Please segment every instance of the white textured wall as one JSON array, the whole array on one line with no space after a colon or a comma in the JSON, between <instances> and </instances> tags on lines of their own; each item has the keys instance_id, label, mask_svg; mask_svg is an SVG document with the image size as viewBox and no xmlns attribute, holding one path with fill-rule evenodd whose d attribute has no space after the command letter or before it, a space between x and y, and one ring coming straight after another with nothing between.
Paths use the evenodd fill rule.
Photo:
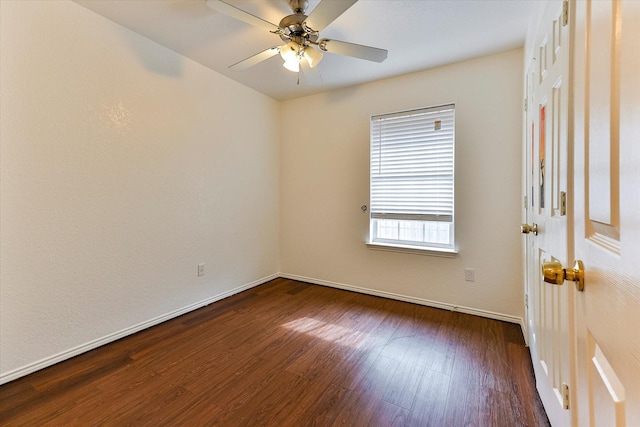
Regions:
<instances>
[{"instance_id":1,"label":"white textured wall","mask_svg":"<svg viewBox=\"0 0 640 427\"><path fill-rule=\"evenodd\" d=\"M280 199L281 203L281 271L287 275L345 287L358 287L373 293L385 293L414 299L470 308L518 322L523 316L521 260L521 239L519 228L521 202L522 70L522 48L507 52L431 70L319 95L284 102L282 106ZM455 259L372 250L365 246L368 230L368 213L361 212L360 205L368 203L369 115L452 102L456 103L456 237L459 254ZM476 268L476 282L464 282L464 267Z\"/></svg>"},{"instance_id":2,"label":"white textured wall","mask_svg":"<svg viewBox=\"0 0 640 427\"><path fill-rule=\"evenodd\" d=\"M278 273L278 104L271 100L99 16L78 5L64 1L1 1L0 220L1 254L0 287L0 379L69 351ZM197 263L206 263L206 276L196 277Z\"/></svg>"}]
</instances>

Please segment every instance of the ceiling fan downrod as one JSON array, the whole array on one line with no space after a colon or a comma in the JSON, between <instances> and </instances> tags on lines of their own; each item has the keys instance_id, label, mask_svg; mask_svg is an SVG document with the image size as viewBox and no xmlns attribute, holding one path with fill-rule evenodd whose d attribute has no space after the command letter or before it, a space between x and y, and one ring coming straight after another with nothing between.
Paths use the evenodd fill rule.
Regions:
<instances>
[{"instance_id":1,"label":"ceiling fan downrod","mask_svg":"<svg viewBox=\"0 0 640 427\"><path fill-rule=\"evenodd\" d=\"M294 13L295 14L307 15L306 14L305 12L308 6L308 0L287 0L290 7Z\"/></svg>"}]
</instances>

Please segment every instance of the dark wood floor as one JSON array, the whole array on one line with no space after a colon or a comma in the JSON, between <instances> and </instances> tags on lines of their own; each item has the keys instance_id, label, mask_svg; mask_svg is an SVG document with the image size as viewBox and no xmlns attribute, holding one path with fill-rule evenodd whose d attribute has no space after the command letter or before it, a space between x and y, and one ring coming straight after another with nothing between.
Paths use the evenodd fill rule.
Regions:
<instances>
[{"instance_id":1,"label":"dark wood floor","mask_svg":"<svg viewBox=\"0 0 640 427\"><path fill-rule=\"evenodd\" d=\"M15 381L0 387L0 425L83 425L288 426L545 426L549 424L535 389L530 358L518 325L277 278L270 282Z\"/></svg>"}]
</instances>

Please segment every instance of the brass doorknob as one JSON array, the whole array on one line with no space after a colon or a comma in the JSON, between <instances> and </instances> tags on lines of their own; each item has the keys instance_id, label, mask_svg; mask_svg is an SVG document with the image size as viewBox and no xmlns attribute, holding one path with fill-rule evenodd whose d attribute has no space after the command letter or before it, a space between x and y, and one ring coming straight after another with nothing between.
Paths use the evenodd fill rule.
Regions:
<instances>
[{"instance_id":1,"label":"brass doorknob","mask_svg":"<svg viewBox=\"0 0 640 427\"><path fill-rule=\"evenodd\" d=\"M538 235L538 228L537 224L533 223L532 225L524 224L521 225L521 231L523 234L527 234L532 233L535 235Z\"/></svg>"},{"instance_id":2,"label":"brass doorknob","mask_svg":"<svg viewBox=\"0 0 640 427\"><path fill-rule=\"evenodd\" d=\"M584 289L584 267L582 261L576 260L572 269L564 269L561 263L557 262L546 262L542 264L543 277L545 282L557 285L562 285L566 279L574 282L577 290L582 292Z\"/></svg>"}]
</instances>

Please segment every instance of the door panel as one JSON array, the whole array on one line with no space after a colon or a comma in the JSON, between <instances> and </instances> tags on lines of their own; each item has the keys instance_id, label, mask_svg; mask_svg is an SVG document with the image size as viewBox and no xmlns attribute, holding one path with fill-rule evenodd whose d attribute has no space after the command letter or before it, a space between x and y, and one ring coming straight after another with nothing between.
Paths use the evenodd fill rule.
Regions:
<instances>
[{"instance_id":1,"label":"door panel","mask_svg":"<svg viewBox=\"0 0 640 427\"><path fill-rule=\"evenodd\" d=\"M574 239L575 257L584 261L585 269L585 289L575 294L576 356L576 386L575 403L578 408L576 426L640 426L640 2L632 0L586 0L573 3L575 19L574 90L574 158L575 182Z\"/></svg>"},{"instance_id":2,"label":"door panel","mask_svg":"<svg viewBox=\"0 0 640 427\"><path fill-rule=\"evenodd\" d=\"M535 58L530 58L527 79L527 143L527 190L530 199L527 215L528 221L538 224L538 235L529 234L526 241L528 316L529 343L536 376L537 388L551 422L555 426L570 426L570 412L563 392L570 381L570 304L568 287L544 283L541 271L542 263L552 261L567 263L568 235L566 212L563 208L567 187L568 98L567 85L569 68L568 35L568 26L563 25L563 1L554 1L548 5L536 37Z\"/></svg>"}]
</instances>

